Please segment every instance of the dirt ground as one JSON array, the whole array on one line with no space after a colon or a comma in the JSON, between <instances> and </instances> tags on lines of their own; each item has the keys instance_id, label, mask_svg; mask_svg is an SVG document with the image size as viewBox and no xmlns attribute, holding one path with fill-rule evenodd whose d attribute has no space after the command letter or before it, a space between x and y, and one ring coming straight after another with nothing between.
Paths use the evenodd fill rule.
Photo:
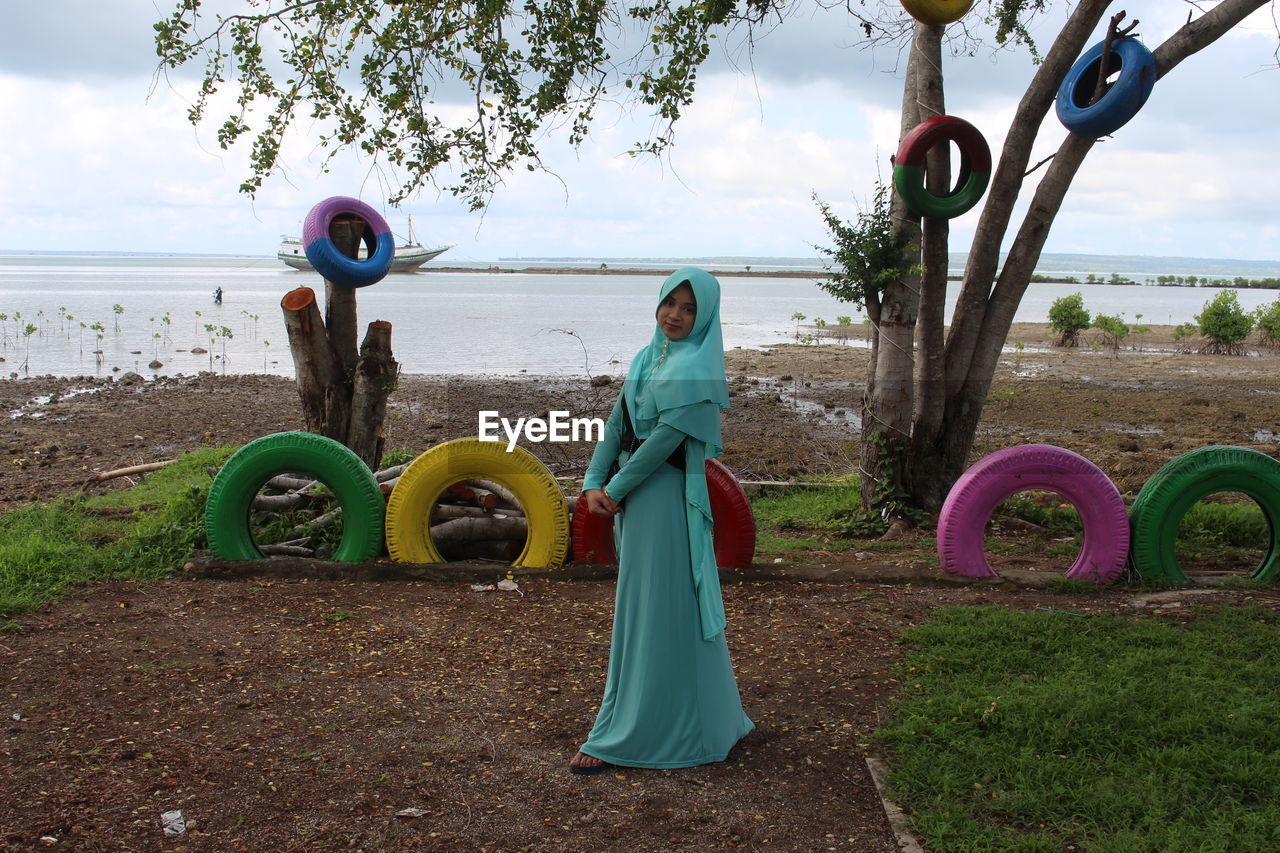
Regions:
<instances>
[{"instance_id":1,"label":"dirt ground","mask_svg":"<svg viewBox=\"0 0 1280 853\"><path fill-rule=\"evenodd\" d=\"M609 582L521 580L519 592L477 591L458 583L173 580L95 586L18 620L18 628L0 636L0 760L11 778L0 789L0 849L101 851L520 850L896 850L864 761L889 696L912 686L899 670L898 632L940 607L988 603L1088 612L1157 612L1197 602L1240 600L1245 593L1190 591L1163 598L1117 589L1085 594L1044 592L1016 582L957 586L927 576L906 584L886 566L882 580L869 565L854 580L818 583L787 580L726 582L729 640L746 708L758 727L722 764L677 771L620 770L590 779L569 776L565 764L593 720L607 660L612 588ZM974 456L1013 444L1045 441L1084 453L1130 492L1175 455L1206 444L1236 444L1278 454L1276 358L1174 354L1168 330L1153 330L1135 351L1054 350L1043 326L1027 326L1009 336L1025 346L1002 363ZM0 511L79 488L95 472L162 459L200 445L236 443L302 425L293 383L273 377L201 377L133 383L43 378L0 382L5 475L0 481ZM856 454L856 415L867 351L850 343L730 353L733 406L726 418L726 462L742 479L799 478L849 467ZM561 407L578 415L605 414L619 386L566 380L405 378L395 394L389 446L422 450L441 440L475 434L478 408L526 417ZM532 445L558 475L580 473L590 446ZM865 555L821 556L828 582ZM167 838L160 815L181 810L186 833Z\"/></svg>"}]
</instances>

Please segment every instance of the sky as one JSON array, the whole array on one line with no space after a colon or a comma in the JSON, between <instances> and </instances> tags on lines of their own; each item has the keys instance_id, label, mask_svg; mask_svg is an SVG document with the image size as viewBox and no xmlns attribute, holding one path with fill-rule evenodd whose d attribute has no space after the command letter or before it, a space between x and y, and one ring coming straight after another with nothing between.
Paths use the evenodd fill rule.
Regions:
<instances>
[{"instance_id":1,"label":"sky","mask_svg":"<svg viewBox=\"0 0 1280 853\"><path fill-rule=\"evenodd\" d=\"M0 110L9 129L0 151L0 250L273 254L283 234L297 235L309 207L330 195L354 195L380 209L400 235L410 213L420 242L455 246L443 260L479 261L510 257L811 257L830 240L812 198L815 193L848 219L869 201L876 179L888 180L897 143L903 57L891 47L869 49L848 13L800 2L748 53L739 39L723 39L699 78L696 99L677 126L675 148L661 158L635 159L624 153L648 128L648 116L613 106L601 111L589 142L576 149L548 138L541 153L555 175L522 172L508 178L482 216L430 188L395 209L384 204L397 179L352 153L326 164L313 127L301 126L285 148L285 169L251 199L237 190L248 174L248 141L223 151L214 139L216 121L194 129L185 118L199 68L183 69L157 81L152 26L176 0L49 0L6 6L0 37ZM1141 113L1089 154L1053 227L1044 251L1280 260L1280 79L1276 8L1272 4L1161 79ZM976 125L997 154L1017 102L1034 69L1025 51L988 49L944 59L948 112ZM1152 50L1186 20L1191 2L1136 0L1120 7L1142 22L1137 32ZM1050 111L1031 162L1052 154L1066 132ZM977 220L977 209L953 220L951 249L965 251ZM1059 0L1056 12L1040 21L1034 33L1047 46L1068 5Z\"/></svg>"}]
</instances>

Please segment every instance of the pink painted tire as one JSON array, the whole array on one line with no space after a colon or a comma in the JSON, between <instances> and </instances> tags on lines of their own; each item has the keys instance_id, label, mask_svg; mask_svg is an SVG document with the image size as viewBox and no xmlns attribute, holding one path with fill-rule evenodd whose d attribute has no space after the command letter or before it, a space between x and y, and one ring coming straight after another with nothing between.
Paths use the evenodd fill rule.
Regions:
<instances>
[{"instance_id":1,"label":"pink painted tire","mask_svg":"<svg viewBox=\"0 0 1280 853\"><path fill-rule=\"evenodd\" d=\"M1125 504L1113 482L1095 464L1075 453L1052 445L1026 445L999 450L977 462L956 481L942 506L937 529L938 550L943 569L953 574L976 578L997 576L984 555L985 527L997 505L1012 495L1026 490L1042 490L1057 493L1077 509L1083 528L1083 541L1079 555L1065 576L1102 585L1117 578L1125 567L1131 538Z\"/></svg>"}]
</instances>

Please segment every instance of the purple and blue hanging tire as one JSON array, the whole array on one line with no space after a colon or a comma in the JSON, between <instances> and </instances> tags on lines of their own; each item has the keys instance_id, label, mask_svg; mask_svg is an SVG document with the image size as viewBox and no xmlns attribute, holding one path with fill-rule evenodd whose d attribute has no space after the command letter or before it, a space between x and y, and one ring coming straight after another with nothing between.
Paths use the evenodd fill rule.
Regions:
<instances>
[{"instance_id":1,"label":"purple and blue hanging tire","mask_svg":"<svg viewBox=\"0 0 1280 853\"><path fill-rule=\"evenodd\" d=\"M1130 541L1130 526L1124 502L1112 480L1094 464L1076 453L1052 445L1026 445L999 450L974 464L955 482L942 507L937 528L937 544L942 567L952 574L977 578L997 576L984 555L985 527L996 507L1010 496L1029 489L1055 492L1076 508L1083 526L1083 540L1078 557L1065 574L1070 578L1101 584L1117 579L1126 565Z\"/></svg>"},{"instance_id":2,"label":"purple and blue hanging tire","mask_svg":"<svg viewBox=\"0 0 1280 853\"><path fill-rule=\"evenodd\" d=\"M394 238L384 218L369 205L354 198L338 196L326 199L313 207L304 221L303 240L306 257L313 267L328 281L345 288L359 288L373 284L383 279L390 270L395 254ZM330 235L330 227L339 216L348 216L362 219L366 224L362 237L366 250L366 258L352 259L337 249Z\"/></svg>"}]
</instances>

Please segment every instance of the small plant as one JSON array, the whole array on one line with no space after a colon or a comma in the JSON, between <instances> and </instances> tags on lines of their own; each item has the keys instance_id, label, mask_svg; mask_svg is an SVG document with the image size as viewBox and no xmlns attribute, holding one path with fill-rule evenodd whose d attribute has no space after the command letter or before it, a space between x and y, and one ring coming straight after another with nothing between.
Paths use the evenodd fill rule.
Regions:
<instances>
[{"instance_id":1,"label":"small plant","mask_svg":"<svg viewBox=\"0 0 1280 853\"><path fill-rule=\"evenodd\" d=\"M841 339L846 345L851 330L852 318L848 316L837 316L837 322Z\"/></svg>"},{"instance_id":2,"label":"small plant","mask_svg":"<svg viewBox=\"0 0 1280 853\"><path fill-rule=\"evenodd\" d=\"M115 318L114 329L115 333L119 335L120 329L119 325L120 317L124 312L124 307L117 303L118 304L113 304L112 309Z\"/></svg>"},{"instance_id":3,"label":"small plant","mask_svg":"<svg viewBox=\"0 0 1280 853\"><path fill-rule=\"evenodd\" d=\"M1237 292L1233 290L1224 290L1204 305L1201 313L1195 317L1201 334L1210 340L1200 351L1215 354L1243 354L1242 344L1252 331L1254 320L1252 315L1244 310L1240 304Z\"/></svg>"},{"instance_id":4,"label":"small plant","mask_svg":"<svg viewBox=\"0 0 1280 853\"><path fill-rule=\"evenodd\" d=\"M1084 308L1082 292L1077 292L1068 296L1060 297L1053 302L1048 313L1050 327L1059 334L1058 346L1073 347L1078 345L1080 332L1088 328L1091 324L1090 313Z\"/></svg>"},{"instance_id":5,"label":"small plant","mask_svg":"<svg viewBox=\"0 0 1280 853\"><path fill-rule=\"evenodd\" d=\"M1254 321L1259 333L1260 343L1264 346L1274 350L1280 348L1280 298L1273 302L1257 308L1254 313Z\"/></svg>"},{"instance_id":6,"label":"small plant","mask_svg":"<svg viewBox=\"0 0 1280 853\"><path fill-rule=\"evenodd\" d=\"M801 321L802 322L806 319L806 315L800 312L796 312L791 315L791 319L796 322L795 338L798 343L800 341L801 335L799 329Z\"/></svg>"},{"instance_id":7,"label":"small plant","mask_svg":"<svg viewBox=\"0 0 1280 853\"><path fill-rule=\"evenodd\" d=\"M1180 352L1189 353L1193 350L1193 339L1199 337L1199 326L1195 323L1185 322L1175 327L1173 335L1174 341Z\"/></svg>"},{"instance_id":8,"label":"small plant","mask_svg":"<svg viewBox=\"0 0 1280 853\"><path fill-rule=\"evenodd\" d=\"M323 615L322 620L331 624L337 624L354 617L354 613L344 610L339 610Z\"/></svg>"},{"instance_id":9,"label":"small plant","mask_svg":"<svg viewBox=\"0 0 1280 853\"><path fill-rule=\"evenodd\" d=\"M30 343L30 338L37 330L37 326L33 324L28 324L23 328L24 350L24 360L21 366L24 373L28 372Z\"/></svg>"},{"instance_id":10,"label":"small plant","mask_svg":"<svg viewBox=\"0 0 1280 853\"><path fill-rule=\"evenodd\" d=\"M853 223L842 221L815 193L813 198L835 243L835 249L818 246L813 247L830 260L831 277L815 282L820 287L842 301L851 302L860 309L879 305L880 298L888 286L909 272L903 255L908 241L906 236L895 231L891 206L890 188L877 179L870 204L858 213Z\"/></svg>"},{"instance_id":11,"label":"small plant","mask_svg":"<svg viewBox=\"0 0 1280 853\"><path fill-rule=\"evenodd\" d=\"M1130 334L1130 328L1119 315L1096 315L1091 325L1102 333L1102 344L1117 354L1123 340Z\"/></svg>"}]
</instances>

